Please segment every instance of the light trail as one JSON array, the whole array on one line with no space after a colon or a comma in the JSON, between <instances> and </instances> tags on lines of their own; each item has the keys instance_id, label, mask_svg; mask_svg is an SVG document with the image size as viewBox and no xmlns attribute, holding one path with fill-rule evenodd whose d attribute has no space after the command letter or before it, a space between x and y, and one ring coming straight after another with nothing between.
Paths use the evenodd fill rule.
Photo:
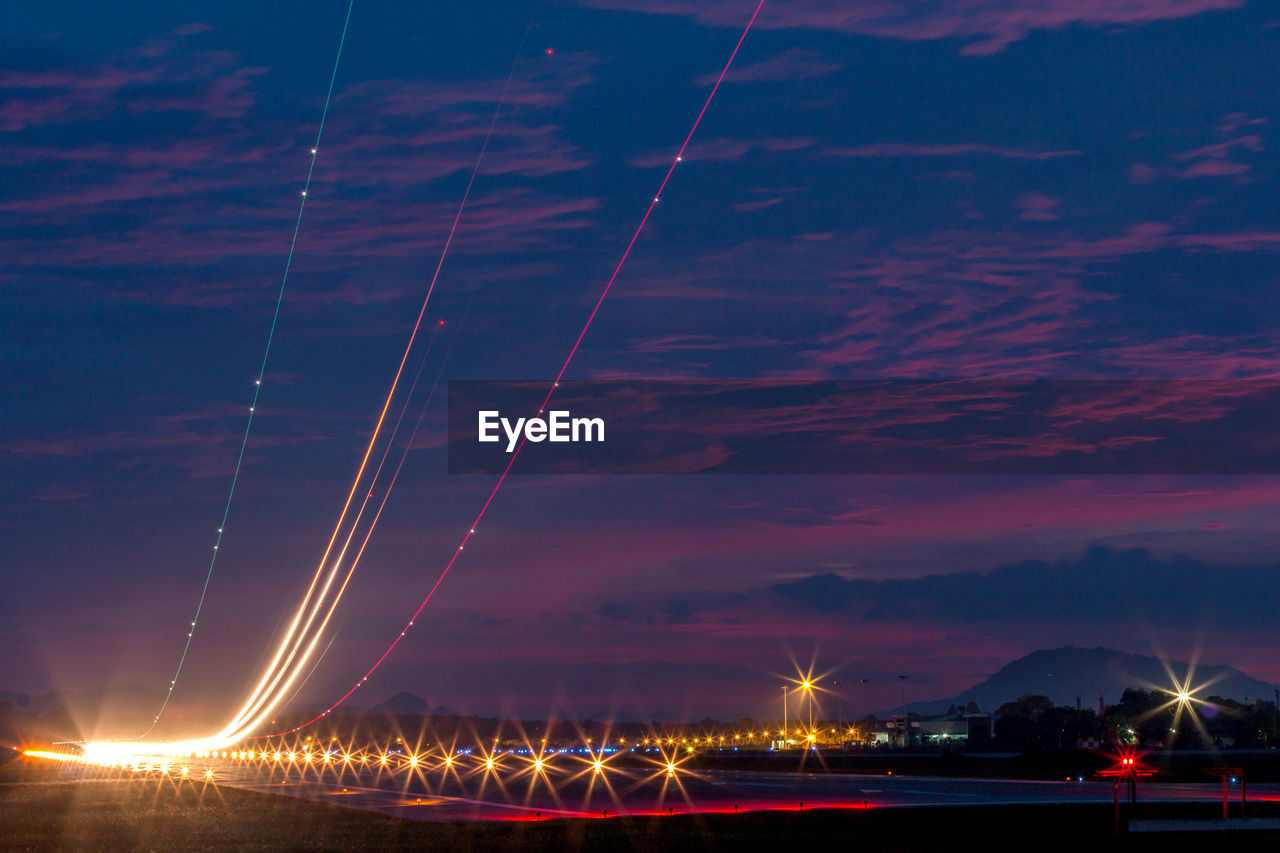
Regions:
<instances>
[{"instance_id":1,"label":"light trail","mask_svg":"<svg viewBox=\"0 0 1280 853\"><path fill-rule=\"evenodd\" d=\"M233 742L242 738L262 723L289 692L317 646L354 572L355 564L351 565L332 598L329 593L341 570L343 561L368 498L364 499L343 545L326 574L325 567L344 526L357 490L361 487L370 458L378 441L432 296L490 141L516 69L514 62L486 134L408 341L333 532L315 574L296 615L267 670L236 717L215 737ZM532 20L525 34L526 40Z\"/></svg>"},{"instance_id":2,"label":"light trail","mask_svg":"<svg viewBox=\"0 0 1280 853\"><path fill-rule=\"evenodd\" d=\"M310 150L310 159L306 179L302 190L294 229L260 367L256 378L248 418L237 457L222 518L218 528L210 562L182 653L164 699L150 726L137 739L145 738L158 724L171 699L190 649L210 584L242 466L280 313L319 149L355 0L349 0L348 6L314 144Z\"/></svg>"},{"instance_id":3,"label":"light trail","mask_svg":"<svg viewBox=\"0 0 1280 853\"><path fill-rule=\"evenodd\" d=\"M368 488L345 539L337 561L339 565L349 548L370 501L374 496L374 489L390 454L412 397L439 333L440 326L435 326L410 385L399 414L388 438ZM354 572L384 508L418 432L439 380L438 374L409 439L405 444L398 464L357 553L348 569L343 588ZM311 665L311 672L320 664L317 658ZM299 683L293 692L294 696L303 687Z\"/></svg>"},{"instance_id":4,"label":"light trail","mask_svg":"<svg viewBox=\"0 0 1280 853\"><path fill-rule=\"evenodd\" d=\"M423 355L405 398L404 403L386 444L370 484L370 490L363 500L343 547L344 554L352 540L367 506L374 494L373 489L379 478L398 434L409 404L439 333L438 325ZM348 578L353 573L361 558L402 469L433 397L440 377L438 373L425 401L414 428L403 449L400 459L364 538L348 571ZM296 696L319 665L323 654L312 663L308 677L295 688L290 700Z\"/></svg>"},{"instance_id":5,"label":"light trail","mask_svg":"<svg viewBox=\"0 0 1280 853\"><path fill-rule=\"evenodd\" d=\"M665 175L614 270L608 280L538 410L538 415L542 414L572 361L664 191L726 76L766 0L759 0L754 11ZM259 737L276 737L293 733L318 721L341 705L362 686L381 665L406 635L449 573L477 528L502 486L525 445L523 437L471 525L426 596L400 632L377 660L352 687L324 711L298 726L288 730Z\"/></svg>"},{"instance_id":6,"label":"light trail","mask_svg":"<svg viewBox=\"0 0 1280 853\"><path fill-rule=\"evenodd\" d=\"M306 669L338 605L372 533L372 525L337 589L330 595L356 531L390 447L390 440L337 556L329 563L372 455L380 437L428 307L504 105L533 22L531 16L493 114L404 351L331 536L307 590L269 665L241 708L222 730L206 738L143 745L99 740L84 745L89 760L111 760L123 755L172 755L226 747L251 735L295 688L294 684ZM390 491L386 492L372 523L375 527ZM409 404L410 395L405 396L396 428ZM396 470L396 478L405 460L403 455Z\"/></svg>"},{"instance_id":7,"label":"light trail","mask_svg":"<svg viewBox=\"0 0 1280 853\"><path fill-rule=\"evenodd\" d=\"M317 580L323 571L323 563L327 559L342 526L352 498L359 487L370 455L377 441L389 407L394 397L407 360L421 327L423 319L459 225L506 99L533 22L532 16L525 31L491 119L459 205L447 236L445 243L431 279L419 313L389 391L351 490L316 575ZM246 708L253 707L250 713L254 712L277 685L297 654L304 637L311 626L338 571L359 520L359 515L345 543L313 608L312 613L294 645L285 663L279 670L277 676L268 683L260 681L259 692L261 700L255 703L258 696L252 697ZM390 493L388 489L367 535L359 550L356 560L352 562L342 583L334 597L328 613L317 630L317 634L323 631L347 586L375 526ZM314 649L318 636L307 648L303 655L303 663ZM303 609L315 588L315 578L304 600ZM409 403L410 394L405 398L401 411L401 419ZM403 456L396 472L397 478L404 461ZM290 635L286 635L281 647L288 644ZM271 667L276 666L280 658L278 653ZM290 682L286 682L283 689L287 689Z\"/></svg>"},{"instance_id":8,"label":"light trail","mask_svg":"<svg viewBox=\"0 0 1280 853\"><path fill-rule=\"evenodd\" d=\"M22 754L29 757L38 758L63 762L76 762L80 761L80 756L74 754L37 750L24 750Z\"/></svg>"}]
</instances>

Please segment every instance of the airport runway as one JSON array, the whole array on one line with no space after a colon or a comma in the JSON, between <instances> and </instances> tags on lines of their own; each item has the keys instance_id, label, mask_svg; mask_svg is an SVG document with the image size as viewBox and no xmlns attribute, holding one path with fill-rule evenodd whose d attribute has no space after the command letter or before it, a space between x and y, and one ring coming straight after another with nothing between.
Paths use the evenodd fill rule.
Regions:
<instances>
[{"instance_id":1,"label":"airport runway","mask_svg":"<svg viewBox=\"0 0 1280 853\"><path fill-rule=\"evenodd\" d=\"M235 765L218 769L218 783L259 791L279 793L422 820L529 820L575 817L744 811L770 809L921 807L928 806L1113 802L1112 782L1086 781L1051 782L858 774L755 771L668 772L630 767L597 774L587 765L553 769L546 776L460 772L442 768L391 773L372 768L293 769L286 773L276 768ZM1138 783L1139 801L1219 801L1221 796L1220 783ZM1248 786L1249 800L1280 799L1280 785L1261 784ZM1232 798L1238 800L1238 787L1231 787Z\"/></svg>"}]
</instances>

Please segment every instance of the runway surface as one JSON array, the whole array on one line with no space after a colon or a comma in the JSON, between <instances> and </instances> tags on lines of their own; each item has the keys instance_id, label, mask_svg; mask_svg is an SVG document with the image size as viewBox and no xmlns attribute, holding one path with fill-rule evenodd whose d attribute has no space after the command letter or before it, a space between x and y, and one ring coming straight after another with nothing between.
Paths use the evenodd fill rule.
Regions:
<instances>
[{"instance_id":1,"label":"runway surface","mask_svg":"<svg viewBox=\"0 0 1280 853\"><path fill-rule=\"evenodd\" d=\"M573 817L749 811L767 809L926 807L930 806L1112 802L1114 794L1111 781L1034 781L827 773L719 770L670 774L662 768L609 768L599 774L588 764L548 768L544 774L519 771L487 774L469 767L390 771L358 767L277 768L236 765L217 768L219 784L316 800L422 820L532 820ZM1138 784L1139 801L1219 801L1222 795L1220 783L1164 783L1143 781ZM1249 800L1280 800L1280 784L1248 785ZM1231 796L1238 800L1240 790L1232 785Z\"/></svg>"}]
</instances>

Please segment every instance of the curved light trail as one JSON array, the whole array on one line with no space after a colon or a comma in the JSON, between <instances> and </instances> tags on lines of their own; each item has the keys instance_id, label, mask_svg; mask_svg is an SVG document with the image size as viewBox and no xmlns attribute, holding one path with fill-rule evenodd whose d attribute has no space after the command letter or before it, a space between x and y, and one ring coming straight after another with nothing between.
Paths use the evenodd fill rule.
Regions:
<instances>
[{"instance_id":1,"label":"curved light trail","mask_svg":"<svg viewBox=\"0 0 1280 853\"><path fill-rule=\"evenodd\" d=\"M716 94L722 83L766 0L759 0L752 15L652 199L568 354L540 407L537 414L542 414L572 361L662 195ZM432 598L456 562L489 508L524 447L526 439L522 438L474 520L426 596L405 625L383 653L355 684L324 711L302 724L289 730L260 737L280 736L295 732L316 722L333 711L355 693L382 664L405 636Z\"/></svg>"},{"instance_id":2,"label":"curved light trail","mask_svg":"<svg viewBox=\"0 0 1280 853\"><path fill-rule=\"evenodd\" d=\"M261 363L254 385L254 390L222 517L218 527L209 565L188 634L174 674L159 710L148 728L138 738L145 738L158 724L171 699L189 652L209 588L242 466L278 321L316 162L351 16L355 0L349 0L348 6L314 144L310 150L310 159L306 178L300 196L299 207Z\"/></svg>"},{"instance_id":3,"label":"curved light trail","mask_svg":"<svg viewBox=\"0 0 1280 853\"><path fill-rule=\"evenodd\" d=\"M371 526L340 582L346 554L373 493L372 488L382 470L395 433L389 438L374 476L365 484L365 472L383 431L392 402L396 396L409 357L418 338L426 312L497 123L533 22L531 17L496 106L407 343L333 531L308 588L285 634L279 641L273 657L240 709L220 731L204 738L144 744L113 741L92 741L83 746L85 758L92 761L112 760L128 755L172 755L223 749L251 735L293 691L321 641L385 505L390 489L385 491ZM335 556L334 549L347 522L357 491L363 486L367 491ZM402 420L411 395L405 395L397 424ZM405 462L402 456L391 484ZM344 23L343 42L347 30Z\"/></svg>"}]
</instances>

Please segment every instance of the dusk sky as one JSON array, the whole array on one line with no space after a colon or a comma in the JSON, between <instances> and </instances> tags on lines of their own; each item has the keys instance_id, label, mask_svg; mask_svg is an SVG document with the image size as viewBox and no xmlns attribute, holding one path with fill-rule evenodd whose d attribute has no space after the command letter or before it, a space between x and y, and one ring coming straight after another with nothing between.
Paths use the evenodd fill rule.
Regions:
<instances>
[{"instance_id":1,"label":"dusk sky","mask_svg":"<svg viewBox=\"0 0 1280 853\"><path fill-rule=\"evenodd\" d=\"M768 0L566 375L570 379L1280 379L1280 7L1242 0ZM426 316L427 361L409 420L441 376L416 441L336 619L336 638L295 701L327 706L370 667L425 596L493 487L494 477L446 472L446 379L553 380L755 6L750 0L610 0L384 4L356 0L245 459L200 625L173 702L180 711L210 712L236 703L324 550L499 102L503 105ZM132 683L163 692L181 653L217 533L273 312L347 3L100 4L52 1L8 9L0 36L0 689L34 693ZM778 714L778 686L796 661L871 684L853 699L862 711L896 706L901 673L911 699L947 698L1035 648L1102 645L1237 666L1261 680L1280 681L1273 599L1280 563L1277 477L1168 474L1133 476L512 476L413 631L351 702L365 708L405 689L457 711L688 717Z\"/></svg>"}]
</instances>

